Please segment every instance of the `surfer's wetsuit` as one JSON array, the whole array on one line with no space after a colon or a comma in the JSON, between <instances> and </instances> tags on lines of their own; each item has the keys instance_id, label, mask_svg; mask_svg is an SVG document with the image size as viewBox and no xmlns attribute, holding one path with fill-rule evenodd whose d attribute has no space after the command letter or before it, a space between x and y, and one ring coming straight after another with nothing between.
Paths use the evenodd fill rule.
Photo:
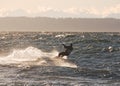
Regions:
<instances>
[{"instance_id":1,"label":"surfer's wetsuit","mask_svg":"<svg viewBox=\"0 0 120 86\"><path fill-rule=\"evenodd\" d=\"M59 57L67 56L71 53L73 49L72 44L69 45L71 46L66 46L65 44L61 44L64 46L65 50L64 52L60 52L58 56Z\"/></svg>"}]
</instances>

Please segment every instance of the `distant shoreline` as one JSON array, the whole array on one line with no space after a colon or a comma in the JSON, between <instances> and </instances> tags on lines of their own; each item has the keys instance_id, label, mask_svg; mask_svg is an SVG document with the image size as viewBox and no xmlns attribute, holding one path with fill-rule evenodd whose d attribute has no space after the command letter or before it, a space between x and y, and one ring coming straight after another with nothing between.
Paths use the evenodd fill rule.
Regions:
<instances>
[{"instance_id":1,"label":"distant shoreline","mask_svg":"<svg viewBox=\"0 0 120 86\"><path fill-rule=\"evenodd\" d=\"M120 32L120 19L108 18L57 18L41 17L0 17L0 32L3 31L10 31L17 32L15 31L24 32Z\"/></svg>"}]
</instances>

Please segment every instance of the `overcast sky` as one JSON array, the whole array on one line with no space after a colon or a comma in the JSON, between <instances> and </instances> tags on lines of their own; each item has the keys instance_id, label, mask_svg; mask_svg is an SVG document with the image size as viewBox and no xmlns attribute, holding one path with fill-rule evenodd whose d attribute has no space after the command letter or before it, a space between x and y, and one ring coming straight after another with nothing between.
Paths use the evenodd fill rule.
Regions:
<instances>
[{"instance_id":1,"label":"overcast sky","mask_svg":"<svg viewBox=\"0 0 120 86\"><path fill-rule=\"evenodd\" d=\"M0 17L11 16L23 16L34 17L39 16L56 17L80 17L84 18L88 17L92 18L96 17L100 18L109 17L116 18L120 18L120 0L0 0Z\"/></svg>"}]
</instances>

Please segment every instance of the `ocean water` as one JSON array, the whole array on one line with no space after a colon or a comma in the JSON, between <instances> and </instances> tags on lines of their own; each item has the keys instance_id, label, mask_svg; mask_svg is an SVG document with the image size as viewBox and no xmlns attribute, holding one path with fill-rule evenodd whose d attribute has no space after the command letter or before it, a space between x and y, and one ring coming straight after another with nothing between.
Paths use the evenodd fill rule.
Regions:
<instances>
[{"instance_id":1,"label":"ocean water","mask_svg":"<svg viewBox=\"0 0 120 86\"><path fill-rule=\"evenodd\" d=\"M107 33L87 32L55 32L0 32L0 86L120 86L120 33L116 32L112 33L111 32ZM63 44L70 45L68 44L73 43L73 47L74 49L72 53L67 57L61 58L55 57L57 56L59 52L64 51L64 49L62 45Z\"/></svg>"}]
</instances>

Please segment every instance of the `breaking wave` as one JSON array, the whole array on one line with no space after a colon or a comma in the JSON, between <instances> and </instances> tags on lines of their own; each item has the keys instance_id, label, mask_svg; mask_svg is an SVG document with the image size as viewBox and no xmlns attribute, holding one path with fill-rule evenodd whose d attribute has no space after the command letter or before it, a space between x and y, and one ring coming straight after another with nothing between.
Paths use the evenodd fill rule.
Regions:
<instances>
[{"instance_id":1,"label":"breaking wave","mask_svg":"<svg viewBox=\"0 0 120 86\"><path fill-rule=\"evenodd\" d=\"M15 65L19 67L27 66L25 67L32 66L57 66L72 67L78 67L73 63L71 62L67 59L63 59L56 57L58 55L58 51L54 50L51 52L44 52L41 50L37 48L33 47L29 47L25 49L14 49L12 53L11 53L7 56L0 57L0 64L3 65Z\"/></svg>"}]
</instances>

